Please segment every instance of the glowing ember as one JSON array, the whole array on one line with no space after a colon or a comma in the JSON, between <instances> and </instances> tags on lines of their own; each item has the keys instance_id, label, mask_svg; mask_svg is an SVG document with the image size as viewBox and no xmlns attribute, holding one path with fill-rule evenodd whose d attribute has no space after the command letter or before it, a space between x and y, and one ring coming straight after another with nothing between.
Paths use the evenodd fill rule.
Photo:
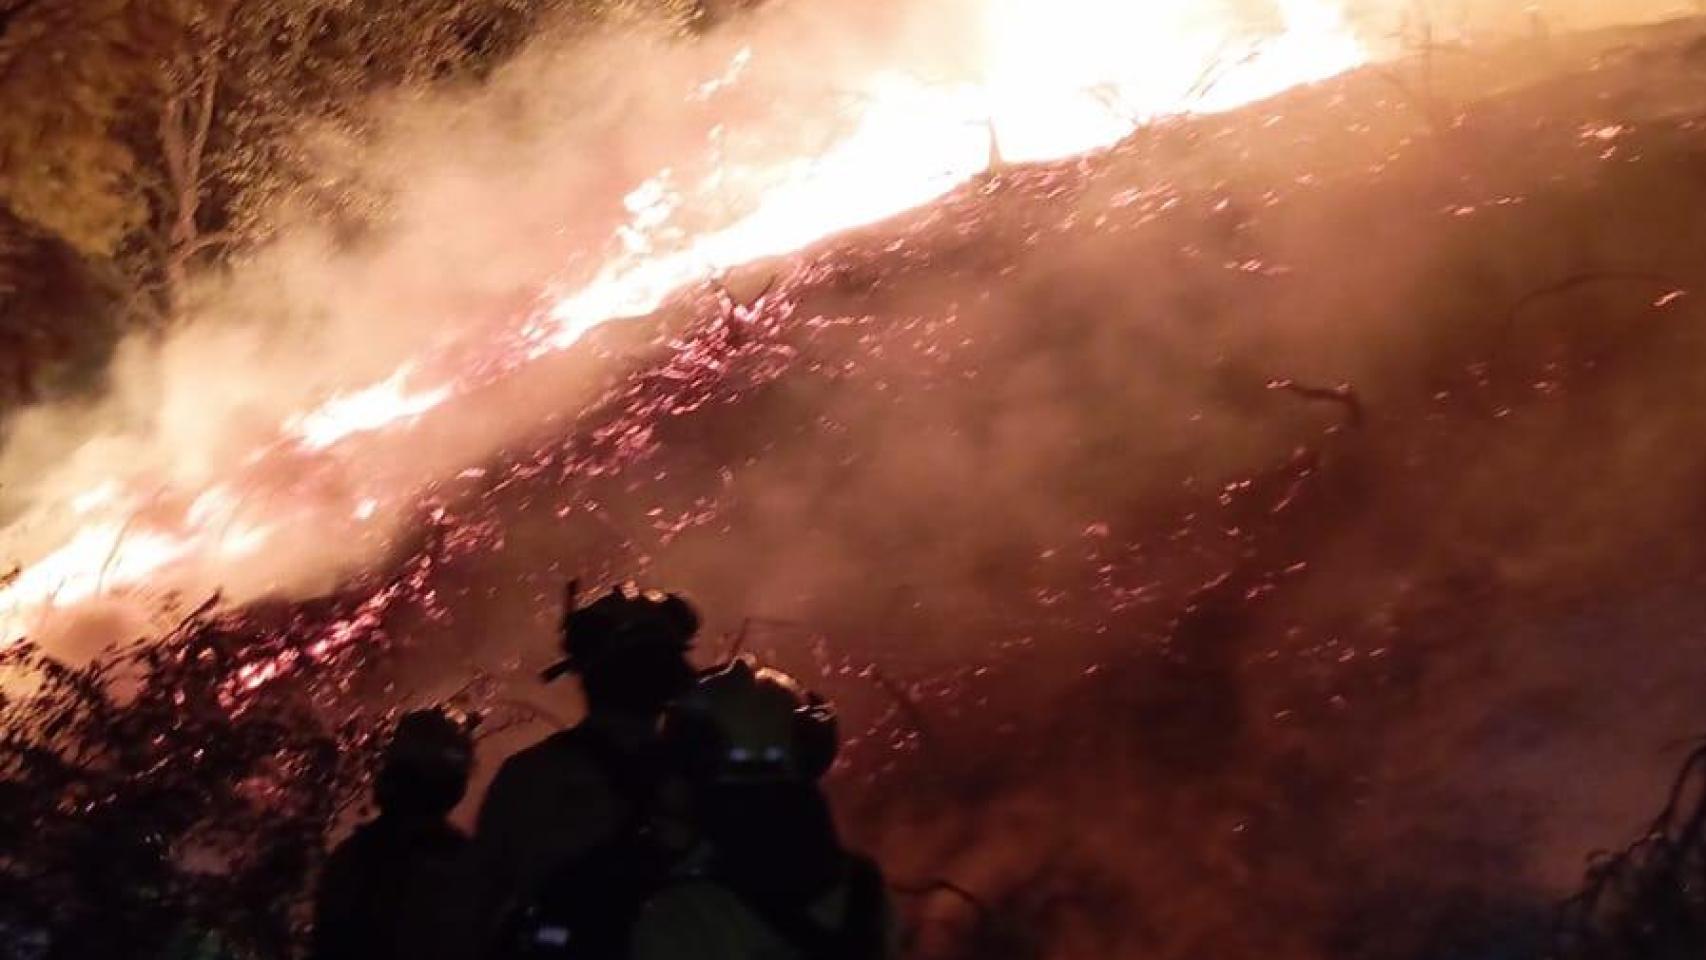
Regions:
<instances>
[{"instance_id":1,"label":"glowing ember","mask_svg":"<svg viewBox=\"0 0 1706 960\"><path fill-rule=\"evenodd\" d=\"M1235 28L1194 2L1138 3L1131 0L985 0L982 22L968 32L981 56L971 76L933 84L900 69L874 73L850 99L847 134L814 155L773 157L768 164L725 167L686 185L669 169L634 187L623 200L630 219L614 237L616 253L586 282L555 296L527 326L518 356L506 359L506 368L570 347L606 320L650 313L674 292L743 263L792 251L830 235L917 207L986 172L994 158L1020 162L1059 158L1114 144L1144 122L1163 115L1227 109L1346 71L1364 62L1365 52L1326 0L1276 0L1277 21L1261 31ZM167 491L184 509L141 521L131 515L145 499L134 494L139 482L109 481L81 494L67 505L79 524L57 549L23 548L17 527L5 534L27 565L0 592L0 642L16 639L53 608L83 602L112 587L141 585L176 565L217 571L218 562L253 554L281 529L316 519L367 522L378 513L379 500L351 492L341 504L261 506L251 521L239 516L245 481L228 478L204 489ZM263 476L275 456L312 456L374 432L404 428L471 388L478 373L421 384L419 362L406 365L380 383L336 395L282 423L279 434L244 461L244 478ZM742 83L755 53L743 48L720 73L686 94L709 105ZM718 225L685 228L686 211L741 210ZM266 682L259 672L244 682Z\"/></svg>"}]
</instances>

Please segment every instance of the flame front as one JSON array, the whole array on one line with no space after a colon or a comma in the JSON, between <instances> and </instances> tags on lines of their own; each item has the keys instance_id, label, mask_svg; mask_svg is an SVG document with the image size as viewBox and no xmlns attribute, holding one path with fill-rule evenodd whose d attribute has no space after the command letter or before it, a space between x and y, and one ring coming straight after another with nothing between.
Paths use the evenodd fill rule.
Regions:
<instances>
[{"instance_id":1,"label":"flame front","mask_svg":"<svg viewBox=\"0 0 1706 960\"><path fill-rule=\"evenodd\" d=\"M819 239L921 206L988 170L993 158L1019 163L1053 160L1109 146L1130 135L1141 124L1169 115L1230 109L1350 70L1366 61L1366 52L1334 9L1319 0L1279 0L1277 33L1246 35L1190 15L1195 4L1137 4L1108 0L990 0L985 9L981 78L956 84L931 85L900 72L876 74L849 101L858 115L849 135L820 155L785 159L764 172L763 197L752 212L723 229L682 238L671 229L673 211L712 199L720 187L721 170L695 191L673 187L666 172L628 195L634 220L622 229L627 254L611 261L589 285L558 300L534 332L540 352L566 348L607 318L647 314L678 289L742 264L799 249Z\"/></svg>"},{"instance_id":2,"label":"flame front","mask_svg":"<svg viewBox=\"0 0 1706 960\"><path fill-rule=\"evenodd\" d=\"M421 389L409 389L413 368L405 366L383 382L353 393L337 395L317 408L286 423L287 432L309 450L324 450L355 434L379 430L426 414L449 398L452 389L447 384Z\"/></svg>"},{"instance_id":3,"label":"flame front","mask_svg":"<svg viewBox=\"0 0 1706 960\"><path fill-rule=\"evenodd\" d=\"M917 207L988 171L992 161L1025 162L1057 159L1111 145L1158 116L1233 108L1359 66L1367 54L1326 0L1278 0L1265 29L1203 14L1195 2L1137 3L1126 0L985 0L968 36L976 46L971 75L933 83L902 68L874 71L847 102L846 133L812 155L780 153L761 165L709 164L709 172L687 181L672 168L638 184L625 197L629 221L618 230L611 255L586 283L548 299L499 366L508 370L575 345L589 330L613 318L649 314L674 292L752 260L791 252L828 236ZM118 476L57 503L42 503L4 532L4 548L21 562L0 591L0 643L26 636L53 609L78 605L106 591L133 591L160 579L215 576L223 563L240 562L285 530L328 538L374 517L383 501L368 491L321 493L322 502L263 496L259 506L242 506L275 468L298 470L318 457L359 458L362 435L401 430L470 392L492 365L460 371L435 355L410 362L377 384L345 390L281 422L275 437L197 489L171 489L145 496L141 478ZM743 48L721 72L684 94L711 104L737 90L755 51ZM686 212L738 209L719 226L685 228ZM747 139L766 140L763 129L741 131Z\"/></svg>"}]
</instances>

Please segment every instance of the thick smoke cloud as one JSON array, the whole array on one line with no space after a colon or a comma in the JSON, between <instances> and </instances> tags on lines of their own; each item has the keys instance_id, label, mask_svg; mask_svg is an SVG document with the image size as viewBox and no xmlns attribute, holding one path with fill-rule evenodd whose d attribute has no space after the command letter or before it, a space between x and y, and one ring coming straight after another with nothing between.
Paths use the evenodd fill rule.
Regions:
<instances>
[{"instance_id":1,"label":"thick smoke cloud","mask_svg":"<svg viewBox=\"0 0 1706 960\"><path fill-rule=\"evenodd\" d=\"M751 257L787 251L835 226L873 219L925 200L978 170L995 147L976 109L964 110L969 84L994 83L1011 102L996 108L1010 157L1093 139L1025 137L1024 124L1056 119L1051 97L1088 98L1047 79L1073 63L1069 46L1113 26L1132 30L1155 87L1090 124L1096 137L1185 94L1203 67L1190 58L1243 49L1274 30L1274 10L1221 7L1135 14L1118 4L1081 3L1049 15L1067 28L1030 46L1026 26L1040 21L1024 3L957 2L859 7L778 3L694 42L667 39L641 22L596 38L546 36L480 88L381 97L360 140L306 129L303 147L319 156L325 182L350 190L383 215L356 230L279 210L278 240L202 283L180 323L163 338L140 337L121 345L101 395L21 412L8 423L0 473L5 550L25 565L26 622L31 603L142 589L145 608L170 589L197 595L220 586L234 599L315 592L384 556L422 486L454 474L588 401L609 366L592 360L557 371L557 385L499 389L502 401L446 402L415 431L353 436L328 452L292 453L293 434L333 397L431 407L441 388L474 390L531 349L521 341L557 300L620 264L676 256L689 241L742 221L768 200L768 214L643 296L593 304L591 314L647 312L666 288ZM32 564L99 523L72 572L29 573ZM887 146L846 156L834 154L856 131L868 141L874 116ZM196 529L187 548L147 539L153 526ZM148 576L150 551L186 555ZM857 185L823 189L843 173ZM1005 59L992 74L989 50Z\"/></svg>"},{"instance_id":2,"label":"thick smoke cloud","mask_svg":"<svg viewBox=\"0 0 1706 960\"><path fill-rule=\"evenodd\" d=\"M1345 0L1346 15L1376 37L1409 32L1412 40L1419 40L1426 31L1437 41L1450 42L1465 40L1484 42L1524 38L1547 33L1601 28L1697 15L1700 7L1691 0L1534 0L1530 3L1507 0L1415 0L1401 3L1390 0Z\"/></svg>"},{"instance_id":3,"label":"thick smoke cloud","mask_svg":"<svg viewBox=\"0 0 1706 960\"><path fill-rule=\"evenodd\" d=\"M188 562L149 586L204 591L220 585L239 598L280 589L312 592L385 554L390 522L423 485L461 470L587 400L598 388L597 362L559 371L560 383L505 404L477 403L451 410L403 440L356 438L326 456L269 455L256 471L251 459L280 440L280 428L334 396L391 381L402 391L431 387L451 373L502 361L527 320L623 251L618 229L631 218L623 197L661 171L674 169L678 182L708 173L714 160L730 167L771 164L833 140L845 122L836 109L882 63L904 63L960 11L897 5L880 15L785 9L747 27L693 43L671 40L644 23L591 39L544 39L479 89L383 99L373 106L373 130L360 142L305 130L305 147L319 151L327 182L347 184L385 214L354 237L307 220L282 220L277 241L203 282L188 313L165 338L139 337L121 345L100 395L21 412L8 423L0 467L0 510L8 520L6 551L25 562L41 557L95 517L77 505L104 502L113 480L134 501L114 506L115 517L143 507L171 517L183 513L206 488L235 479L243 491L238 520L264 518L283 500L299 508L300 519L239 564ZM677 219L689 230L726 223L763 182L718 194L732 209L684 209ZM706 85L727 79L741 49L756 52L737 92L711 101ZM380 498L379 515L358 527L346 518L367 498Z\"/></svg>"},{"instance_id":4,"label":"thick smoke cloud","mask_svg":"<svg viewBox=\"0 0 1706 960\"><path fill-rule=\"evenodd\" d=\"M299 516L273 527L265 551L189 560L150 582L198 593L220 585L237 597L317 590L383 555L412 490L470 465L590 397L600 370L569 369L557 388L493 403L450 404L405 442L355 437L331 455L254 468L255 452L278 440L277 431L331 397L385 383L399 393L434 389L453 371L499 363L528 317L644 244L654 253L669 253L668 234L633 239L635 189L667 170L660 187L688 190L670 223L695 235L735 221L803 159L835 144L896 81L935 91L980 78L982 4L891 4L858 10L818 4L778 4L693 44L666 40L640 25L612 36L568 42L546 37L482 88L376 102L372 134L358 143L307 130L304 141L319 151L327 182L348 184L388 212L358 236L284 218L277 241L205 283L187 318L162 341L139 339L121 346L102 396L24 412L10 422L0 464L0 509L8 519L6 551L28 564L91 522L75 504L101 501L116 477L128 502L105 508L116 525L136 510L174 516L194 510L201 492L223 481L267 488L263 498L242 491L201 508L241 525L265 523L268 497L292 500ZM1162 74L1155 90L1182 93L1201 66L1155 59L1170 49L1233 52L1284 24L1286 5L1231 3L1175 16L1158 11L1138 47ZM987 149L982 130L968 129L941 143L943 169L975 170ZM1107 9L1080 3L1085 40L1098 33ZM1040 86L1059 58L1018 61ZM139 547L111 549L121 575ZM695 194L691 186L715 174L720 185ZM1372 23L1393 13L1353 11Z\"/></svg>"},{"instance_id":5,"label":"thick smoke cloud","mask_svg":"<svg viewBox=\"0 0 1706 960\"><path fill-rule=\"evenodd\" d=\"M503 546L464 563L442 596L472 659L497 669L546 657L558 574L642 575L700 598L721 631L756 617L747 643L832 689L858 737L838 784L854 837L879 849L901 878L949 874L1013 920L985 956L1406 956L1439 924L1518 931L1573 879L1582 852L1617 838L1649 806L1671 763L1663 744L1701 727L1697 631L1699 429L1695 305L1700 237L1686 131L1635 94L1688 67L1684 31L1648 39L1659 67L1603 56L1601 71L1516 49L1489 69L1505 78L1562 70L1576 78L1482 102L1431 103L1377 75L1228 118L1162 126L1103 159L989 177L935 209L730 280L755 291L773 271L791 309L786 372L728 392L657 429L655 451L621 474L500 485L502 453L523 460L623 369L619 334L488 404L452 405L413 434L358 442L277 489L343 506L368 492L494 464L442 498L501 527ZM189 484L229 468L283 417L329 390L381 379L425 342L504 330L548 279L585 273L633 185L703 142L707 117L682 94L720 72L741 43L790 52L778 62L756 55L751 108L811 137L822 77L857 77L874 58L939 47L931 16L859 14L860 28L794 8L694 49L623 39L604 57L541 46L486 90L385 107L384 134L359 157L331 158L395 193L391 225L351 244L303 228L207 289L204 318L162 346L130 345L114 369L112 394L90 407L33 412L13 425L1 473L19 502L91 484L118 462ZM331 537L317 529L218 574L309 590L387 553L387 536ZM1364 417L1267 386L1281 377L1316 386L1354 383ZM407 667L448 688L468 663ZM685 336L710 308L696 301L671 314Z\"/></svg>"}]
</instances>

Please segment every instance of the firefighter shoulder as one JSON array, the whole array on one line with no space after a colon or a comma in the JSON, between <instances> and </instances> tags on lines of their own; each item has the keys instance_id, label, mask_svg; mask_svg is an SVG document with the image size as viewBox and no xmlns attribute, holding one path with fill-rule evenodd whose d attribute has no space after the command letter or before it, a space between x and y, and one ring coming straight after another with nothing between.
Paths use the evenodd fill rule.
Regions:
<instances>
[{"instance_id":1,"label":"firefighter shoulder","mask_svg":"<svg viewBox=\"0 0 1706 960\"><path fill-rule=\"evenodd\" d=\"M310 960L463 960L472 954L472 918L467 893L472 878L468 838L446 819L465 793L473 761L473 739L465 719L438 711L419 711L403 716L383 757L373 791L380 816L361 827L332 853L323 869L316 895Z\"/></svg>"},{"instance_id":2,"label":"firefighter shoulder","mask_svg":"<svg viewBox=\"0 0 1706 960\"><path fill-rule=\"evenodd\" d=\"M685 783L689 810L699 841L694 852L679 863L641 909L632 934L632 957L642 960L879 960L899 955L893 911L878 866L842 847L819 780L831 767L839 744L834 711L827 703L805 692L792 678L742 658L704 676L667 711L661 728L664 742Z\"/></svg>"},{"instance_id":3,"label":"firefighter shoulder","mask_svg":"<svg viewBox=\"0 0 1706 960\"><path fill-rule=\"evenodd\" d=\"M537 926L543 900L563 901L584 876L603 872L607 853L629 844L648 813L662 771L656 725L665 704L692 683L693 670L687 658L699 621L696 611L682 598L621 586L583 608L569 602L562 627L563 661L546 672L546 681L571 674L580 682L588 710L584 721L512 756L502 765L485 796L477 818L476 845L480 868L482 937L504 942L499 952L515 953L514 941L524 927Z\"/></svg>"}]
</instances>

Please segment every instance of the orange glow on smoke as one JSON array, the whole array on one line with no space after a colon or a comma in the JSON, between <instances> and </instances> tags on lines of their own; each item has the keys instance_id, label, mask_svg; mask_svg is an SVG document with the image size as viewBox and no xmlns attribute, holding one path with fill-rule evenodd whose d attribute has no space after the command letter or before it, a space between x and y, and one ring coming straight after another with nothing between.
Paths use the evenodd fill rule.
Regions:
<instances>
[{"instance_id":1,"label":"orange glow on smoke","mask_svg":"<svg viewBox=\"0 0 1706 960\"><path fill-rule=\"evenodd\" d=\"M667 170L638 185L624 198L630 221L617 233L617 252L585 284L555 296L527 328L515 364L567 349L607 319L651 313L671 294L742 263L799 249L825 237L920 206L985 172L995 155L1011 162L1052 160L1112 145L1147 121L1167 115L1228 109L1353 69L1366 55L1329 0L1275 0L1275 20L1260 32L1215 20L1192 0L1156 3L1121 0L986 0L975 30L978 76L933 84L900 69L872 74L850 102L849 133L815 156L779 156L761 169L721 171L702 183L681 183ZM425 377L409 364L377 384L354 387L282 422L277 438L248 457L241 473L196 490L168 491L166 498L185 506L170 510L150 507L163 498L136 495L139 482L119 477L40 511L67 533L56 547L42 549L40 527L0 531L0 557L17 556L22 568L0 587L0 644L23 636L54 608L75 606L109 590L135 590L184 565L212 573L261 549L287 526L328 518L365 523L380 504L367 493L307 513L296 503L290 516L246 515L241 478L263 476L273 457L359 456L342 448L363 434L402 429L467 391L474 375ZM715 197L724 174L756 188L756 197L734 221L692 233L676 225L677 214ZM743 49L721 74L701 84L696 95L708 99L737 84L752 52ZM325 519L327 538L340 530Z\"/></svg>"}]
</instances>

